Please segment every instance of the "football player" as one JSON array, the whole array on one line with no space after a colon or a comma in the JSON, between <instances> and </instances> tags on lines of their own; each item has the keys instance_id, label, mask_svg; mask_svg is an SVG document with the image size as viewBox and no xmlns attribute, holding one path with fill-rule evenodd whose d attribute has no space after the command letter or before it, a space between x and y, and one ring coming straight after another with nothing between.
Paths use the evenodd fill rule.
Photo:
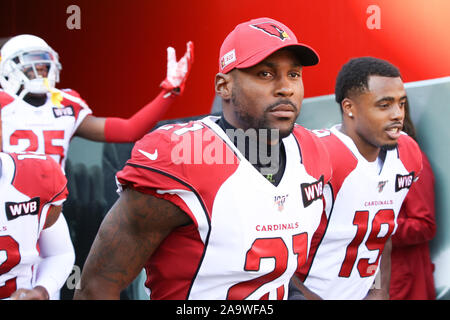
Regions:
<instances>
[{"instance_id":1,"label":"football player","mask_svg":"<svg viewBox=\"0 0 450 320\"><path fill-rule=\"evenodd\" d=\"M219 71L215 79L216 93L222 98L223 117L210 116L190 123L163 126L137 142L125 167L117 174L121 195L104 219L90 252L82 274L81 289L76 292L75 298L94 299L118 299L120 291L128 285L145 265L147 272L146 285L150 291L150 299L287 299L289 281L297 267L305 263L311 238L319 223L323 208L322 191L331 174L327 152L314 134L294 123L299 113L304 93L302 75L302 67L318 64L318 56L311 48L299 42L293 32L280 22L267 18L259 18L239 24L225 39L220 50ZM246 152L254 149L238 142L243 132L248 132L248 143L255 143L258 151L271 146L270 166L257 151L255 160Z\"/></svg>"},{"instance_id":2,"label":"football player","mask_svg":"<svg viewBox=\"0 0 450 320\"><path fill-rule=\"evenodd\" d=\"M61 68L57 53L42 39L36 36L23 34L12 38L5 43L1 50L0 73L0 83L3 89L0 93L0 100L2 135L0 146L4 152L36 152L50 155L64 167L70 140L74 135L95 141L118 142L134 142L150 130L164 114L177 95L182 94L193 60L193 43L188 41L186 54L177 62L174 48L168 47L167 78L161 83L162 91L158 96L129 119L124 119L111 117L101 118L92 115L92 111L76 91L69 89L60 90L55 88Z\"/></svg>"},{"instance_id":3,"label":"football player","mask_svg":"<svg viewBox=\"0 0 450 320\"><path fill-rule=\"evenodd\" d=\"M21 154L7 154L0 151L0 299L43 300L56 296L72 270L75 259L75 255L66 221L61 212L62 205L67 196L66 179L60 167L50 156L25 153Z\"/></svg>"},{"instance_id":4,"label":"football player","mask_svg":"<svg viewBox=\"0 0 450 320\"><path fill-rule=\"evenodd\" d=\"M314 237L308 264L304 265L299 274L305 285L313 294L325 299L389 299L391 237L397 227L396 221L401 205L413 182L417 180L422 168L422 159L421 152L416 142L402 131L407 97L399 70L389 62L371 57L353 58L341 68L336 81L335 96L342 112L342 124L337 125L328 130L320 130L316 132L328 149L333 167L333 176L325 194L327 205L327 216L322 219L321 225ZM375 281L377 273L380 277Z\"/></svg>"}]
</instances>

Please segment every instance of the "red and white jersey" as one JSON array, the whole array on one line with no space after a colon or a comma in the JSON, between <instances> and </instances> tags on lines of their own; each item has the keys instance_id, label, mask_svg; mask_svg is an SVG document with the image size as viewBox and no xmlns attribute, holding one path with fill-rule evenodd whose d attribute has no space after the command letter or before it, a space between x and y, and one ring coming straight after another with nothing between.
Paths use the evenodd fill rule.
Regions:
<instances>
[{"instance_id":1,"label":"red and white jersey","mask_svg":"<svg viewBox=\"0 0 450 320\"><path fill-rule=\"evenodd\" d=\"M148 261L146 286L151 290L150 299L286 299L289 280L299 266L305 263L312 236L318 226L323 210L323 187L332 175L327 151L316 136L302 127L296 125L292 134L283 139L287 160L284 174L278 186L274 185L261 175L233 144L225 133L216 123L217 117L207 117L199 121L163 126L138 141L133 149L131 158L117 175L120 189L125 185L170 201L178 206L192 219L193 223L175 230L165 239Z\"/></svg>"},{"instance_id":2,"label":"red and white jersey","mask_svg":"<svg viewBox=\"0 0 450 320\"><path fill-rule=\"evenodd\" d=\"M50 155L64 168L65 161L69 146L70 141L75 132L87 115L93 113L90 109L75 91L68 89L62 90L63 98L59 107L52 102L49 92L47 102L39 107L35 107L20 99L16 99L0 89L0 102L2 129L2 152L33 152Z\"/></svg>"},{"instance_id":3,"label":"red and white jersey","mask_svg":"<svg viewBox=\"0 0 450 320\"><path fill-rule=\"evenodd\" d=\"M60 166L48 156L31 154L12 154L0 153L0 157L2 166L0 180L0 299L8 298L13 292L20 288L32 289L33 285L33 268L39 261L39 254L38 241L46 220L47 214L51 205L61 205L67 197L66 179Z\"/></svg>"},{"instance_id":4,"label":"red and white jersey","mask_svg":"<svg viewBox=\"0 0 450 320\"><path fill-rule=\"evenodd\" d=\"M333 176L330 183L331 187L324 192L327 210L328 222L324 218L314 238L308 263L302 267L300 278L308 288L325 299L363 299L374 282L376 273L378 272L380 259L385 243L397 228L396 220L403 201L411 185L417 178L422 169L421 152L416 142L404 133L399 139L397 148L386 152L384 163L370 163L362 156L351 138L339 131L339 124L330 130L320 130L316 132L327 147L333 167Z\"/></svg>"}]
</instances>

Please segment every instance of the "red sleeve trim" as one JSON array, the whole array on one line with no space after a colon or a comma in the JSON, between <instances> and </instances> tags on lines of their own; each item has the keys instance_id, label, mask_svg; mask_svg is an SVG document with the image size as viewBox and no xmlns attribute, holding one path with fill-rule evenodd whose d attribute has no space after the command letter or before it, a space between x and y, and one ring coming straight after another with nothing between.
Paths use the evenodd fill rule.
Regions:
<instances>
[{"instance_id":1,"label":"red sleeve trim","mask_svg":"<svg viewBox=\"0 0 450 320\"><path fill-rule=\"evenodd\" d=\"M124 169L117 174L117 178L120 183L128 186L140 192L148 194L167 200L181 208L185 213L189 215L193 222L198 226L197 220L183 200L176 195L168 194L158 194L155 189L163 189L160 187L164 185L164 189L168 190L173 189L179 189L191 191L195 194L203 209L209 225L210 225L210 213L201 197L193 187L180 179L165 172L152 168L137 164L127 163ZM147 170L157 174L152 175L146 174L141 170Z\"/></svg>"}]
</instances>

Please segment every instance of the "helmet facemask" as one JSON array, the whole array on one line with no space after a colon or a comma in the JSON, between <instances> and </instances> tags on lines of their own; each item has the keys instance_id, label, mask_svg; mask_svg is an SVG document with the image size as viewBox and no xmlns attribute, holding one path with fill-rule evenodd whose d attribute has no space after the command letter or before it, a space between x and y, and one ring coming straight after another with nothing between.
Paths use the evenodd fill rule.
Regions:
<instances>
[{"instance_id":1,"label":"helmet facemask","mask_svg":"<svg viewBox=\"0 0 450 320\"><path fill-rule=\"evenodd\" d=\"M59 63L57 53L49 48L45 48L26 48L26 50L21 50L1 61L0 76L0 83L5 91L10 94L23 98L27 93L40 94L44 94L51 91L59 80L59 72L61 69L61 64Z\"/></svg>"}]
</instances>

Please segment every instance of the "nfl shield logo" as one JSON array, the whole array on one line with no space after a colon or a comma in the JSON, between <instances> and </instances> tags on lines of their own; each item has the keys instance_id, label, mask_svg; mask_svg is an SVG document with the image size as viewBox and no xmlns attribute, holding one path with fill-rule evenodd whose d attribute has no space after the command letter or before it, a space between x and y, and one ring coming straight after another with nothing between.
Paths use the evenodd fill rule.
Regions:
<instances>
[{"instance_id":1,"label":"nfl shield logo","mask_svg":"<svg viewBox=\"0 0 450 320\"><path fill-rule=\"evenodd\" d=\"M378 184L377 189L378 187L378 191L380 194L383 190L385 186L388 181L380 181Z\"/></svg>"}]
</instances>

